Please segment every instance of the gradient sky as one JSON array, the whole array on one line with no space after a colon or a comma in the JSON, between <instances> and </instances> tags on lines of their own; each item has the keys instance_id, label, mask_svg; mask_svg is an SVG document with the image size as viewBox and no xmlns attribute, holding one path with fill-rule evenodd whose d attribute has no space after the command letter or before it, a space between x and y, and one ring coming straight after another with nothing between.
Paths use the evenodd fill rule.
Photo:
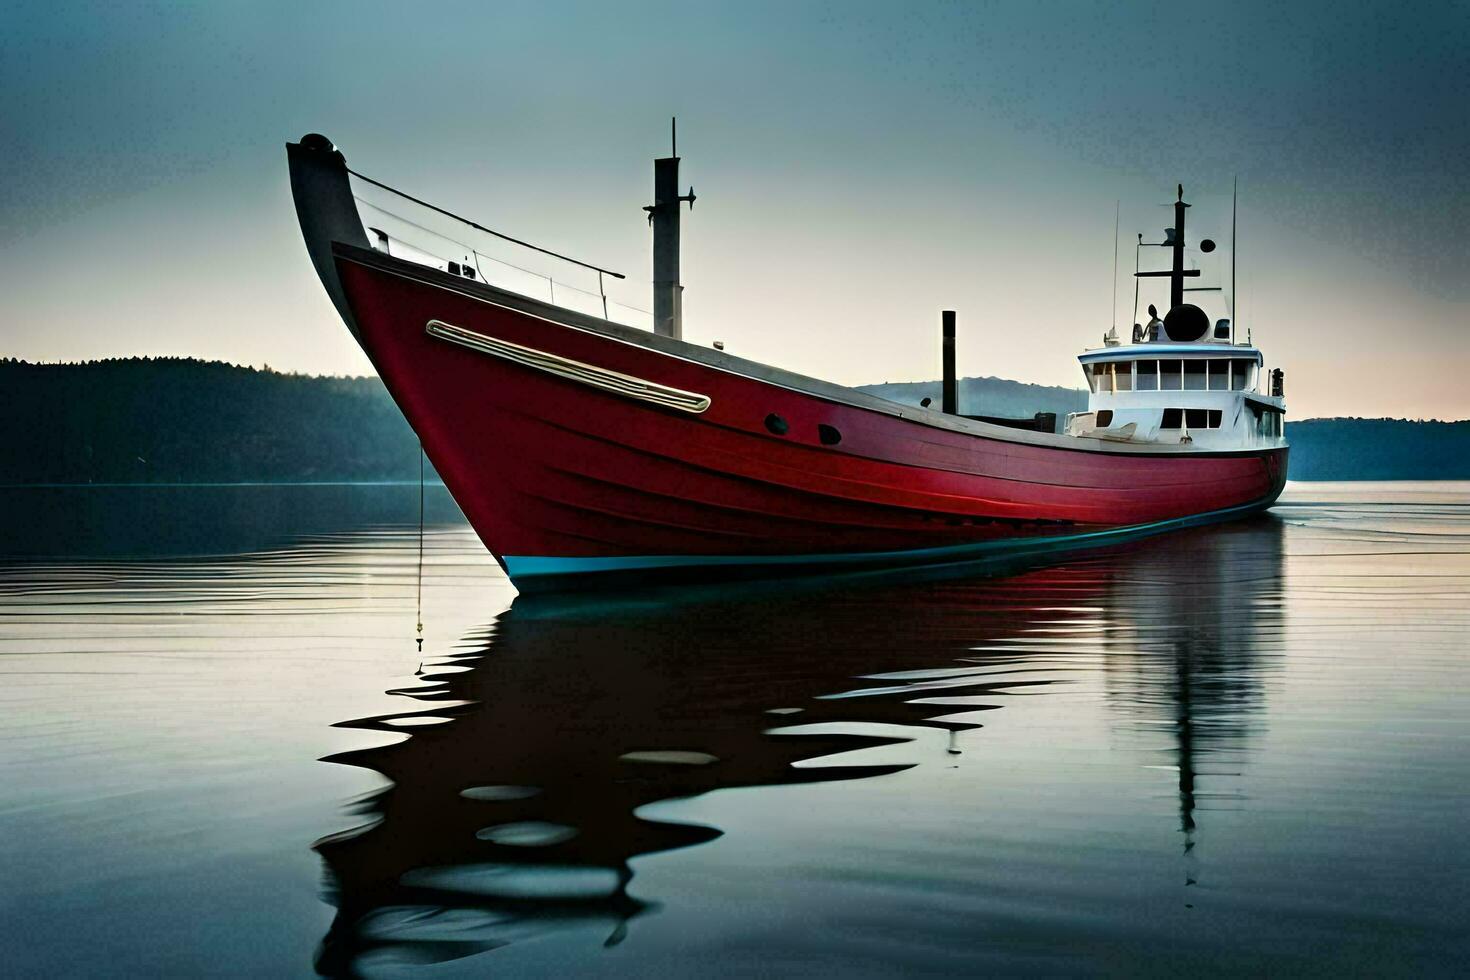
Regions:
<instances>
[{"instance_id":1,"label":"gradient sky","mask_svg":"<svg viewBox=\"0 0 1470 980\"><path fill-rule=\"evenodd\" d=\"M1467 418L1470 407L1470 3L738 3L84 4L9 2L0 27L0 354L38 360L174 353L325 374L370 370L316 282L290 204L283 143L315 130L331 136L355 167L490 225L630 274L631 302L649 307L651 158L667 152L668 116L678 114L684 178L700 195L684 235L685 338L846 384L931 378L939 374L938 310L958 310L960 373L1080 386L1075 354L1111 325L1114 204L1123 202L1117 322L1131 324L1133 232L1158 241L1177 180L1194 203L1189 230L1229 243L1229 181L1240 176L1239 322L1287 374L1290 414ZM1203 266L1228 278L1228 247Z\"/></svg>"}]
</instances>

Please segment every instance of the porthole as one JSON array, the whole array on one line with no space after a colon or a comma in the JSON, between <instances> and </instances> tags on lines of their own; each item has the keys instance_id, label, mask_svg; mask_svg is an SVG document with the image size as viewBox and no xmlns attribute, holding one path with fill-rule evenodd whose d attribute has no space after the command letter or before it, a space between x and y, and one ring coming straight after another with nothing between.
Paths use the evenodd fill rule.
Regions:
<instances>
[{"instance_id":1,"label":"porthole","mask_svg":"<svg viewBox=\"0 0 1470 980\"><path fill-rule=\"evenodd\" d=\"M772 433L778 435L785 435L789 430L789 424L783 417L775 413L771 413L766 416L764 422L766 428Z\"/></svg>"},{"instance_id":2,"label":"porthole","mask_svg":"<svg viewBox=\"0 0 1470 980\"><path fill-rule=\"evenodd\" d=\"M817 426L819 438L822 444L830 446L840 444L842 437L840 431L831 425L823 424Z\"/></svg>"},{"instance_id":3,"label":"porthole","mask_svg":"<svg viewBox=\"0 0 1470 980\"><path fill-rule=\"evenodd\" d=\"M1111 426L1113 418L1113 414L1112 410L1101 410L1096 413L1096 427L1107 428Z\"/></svg>"}]
</instances>

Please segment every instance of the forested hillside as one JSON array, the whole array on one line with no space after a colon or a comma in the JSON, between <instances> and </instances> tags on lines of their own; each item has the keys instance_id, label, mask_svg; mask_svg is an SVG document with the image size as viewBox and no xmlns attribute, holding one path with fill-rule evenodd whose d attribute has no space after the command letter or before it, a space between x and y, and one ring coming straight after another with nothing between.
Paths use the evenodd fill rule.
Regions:
<instances>
[{"instance_id":1,"label":"forested hillside","mask_svg":"<svg viewBox=\"0 0 1470 980\"><path fill-rule=\"evenodd\" d=\"M1326 418L1287 423L1286 434L1291 447L1290 477L1299 480L1423 480L1470 479L1470 420L1448 422L1399 419Z\"/></svg>"},{"instance_id":2,"label":"forested hillside","mask_svg":"<svg viewBox=\"0 0 1470 980\"><path fill-rule=\"evenodd\" d=\"M139 358L74 364L31 364L10 359L0 363L0 483L331 481L418 479L417 439L377 378L309 377L181 358Z\"/></svg>"}]
</instances>

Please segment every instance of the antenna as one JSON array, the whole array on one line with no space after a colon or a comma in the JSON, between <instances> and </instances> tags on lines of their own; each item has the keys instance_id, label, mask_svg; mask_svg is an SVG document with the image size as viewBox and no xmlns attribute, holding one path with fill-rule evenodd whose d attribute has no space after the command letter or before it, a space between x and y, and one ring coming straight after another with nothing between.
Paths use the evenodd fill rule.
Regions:
<instances>
[{"instance_id":1,"label":"antenna","mask_svg":"<svg viewBox=\"0 0 1470 980\"><path fill-rule=\"evenodd\" d=\"M1236 324L1239 315L1238 310L1239 306L1236 289L1237 243L1237 211L1238 189L1238 175L1234 175L1232 189L1232 227L1231 250L1231 344L1235 345L1236 329Z\"/></svg>"},{"instance_id":2,"label":"antenna","mask_svg":"<svg viewBox=\"0 0 1470 980\"><path fill-rule=\"evenodd\" d=\"M1115 217L1114 238L1112 312L1112 329L1116 331L1116 301L1118 262L1118 240L1120 209L1120 198L1115 203Z\"/></svg>"},{"instance_id":3,"label":"antenna","mask_svg":"<svg viewBox=\"0 0 1470 980\"><path fill-rule=\"evenodd\" d=\"M671 156L677 157L677 122L676 117L671 117Z\"/></svg>"},{"instance_id":4,"label":"antenna","mask_svg":"<svg viewBox=\"0 0 1470 980\"><path fill-rule=\"evenodd\" d=\"M1136 324L1138 320L1139 289L1140 285L1138 276L1140 261L1140 254L1142 233L1138 233L1135 249L1135 294L1133 308L1133 320Z\"/></svg>"}]
</instances>

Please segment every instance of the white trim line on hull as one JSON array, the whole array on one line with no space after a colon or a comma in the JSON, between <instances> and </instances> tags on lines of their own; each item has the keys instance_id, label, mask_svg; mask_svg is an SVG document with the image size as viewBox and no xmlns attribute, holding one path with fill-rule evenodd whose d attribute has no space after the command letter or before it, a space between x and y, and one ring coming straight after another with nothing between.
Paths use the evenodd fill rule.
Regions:
<instances>
[{"instance_id":1,"label":"white trim line on hull","mask_svg":"<svg viewBox=\"0 0 1470 980\"><path fill-rule=\"evenodd\" d=\"M492 337L435 319L426 324L426 333L430 336L559 377L630 398L693 414L704 413L711 404L710 396L682 390Z\"/></svg>"}]
</instances>

